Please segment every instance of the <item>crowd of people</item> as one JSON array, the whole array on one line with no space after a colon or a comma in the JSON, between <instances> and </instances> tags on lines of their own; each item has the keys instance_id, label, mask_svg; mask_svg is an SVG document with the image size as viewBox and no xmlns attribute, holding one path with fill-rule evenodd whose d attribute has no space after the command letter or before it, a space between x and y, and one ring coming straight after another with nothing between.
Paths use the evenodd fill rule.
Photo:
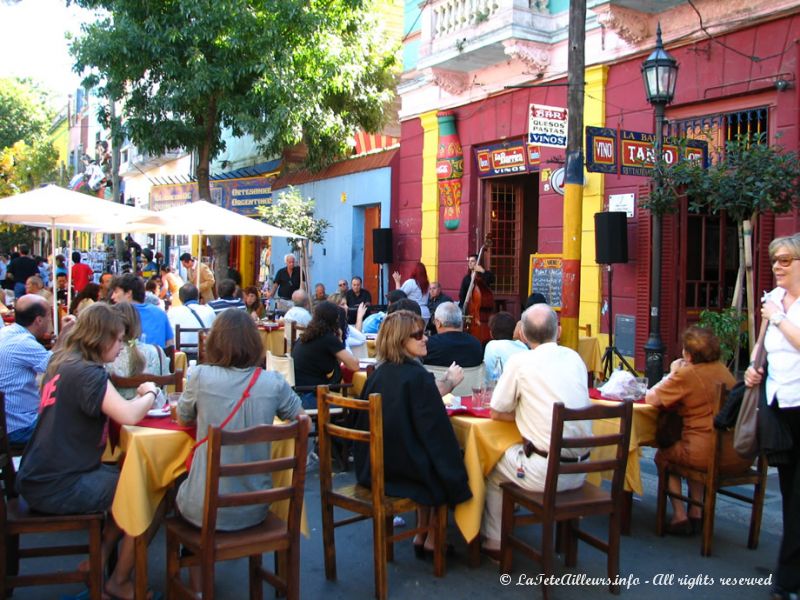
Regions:
<instances>
[{"instance_id":1,"label":"crowd of people","mask_svg":"<svg viewBox=\"0 0 800 600\"><path fill-rule=\"evenodd\" d=\"M177 327L207 330L205 362L195 368L177 408L180 421L198 423L198 433L232 415L233 405L243 394L253 399L230 421L234 429L293 417L316 406L315 386L341 384L344 370L357 371L365 336L374 333L377 366L367 380L361 397L380 392L383 401L386 493L413 498L424 507L417 516L422 524L435 518L434 506L462 503L471 497L465 467L442 400L464 379L464 369L484 365L484 385L492 387L491 418L515 422L523 441L507 448L486 479L486 498L481 530L483 553L499 559L502 483L511 481L532 492L544 491L553 407L559 401L571 408L583 407L588 401L587 369L577 352L558 344L560 329L557 314L540 295L532 295L520 316L498 311L489 322L491 340L484 344L464 330L463 302L454 302L436 281L429 281L425 265L417 262L407 280L395 271L387 305L375 306L360 277L339 280L335 293L328 295L322 283L316 284L311 295L301 286L301 273L292 254L263 291L230 277L217 281L208 266L185 254L179 258L188 275L186 284L169 266L152 265L144 253L142 274L101 275L97 284L77 253L72 262L74 290L57 344L49 350L39 343L51 327L51 312L44 275L25 247L7 267L16 294L15 323L0 330L0 388L5 392L9 441L26 446L19 477L21 494L37 510L60 513L109 510L119 470L100 463L100 437L108 417L120 423L136 423L153 404L159 392L151 382L134 389L115 389L108 376L169 373ZM798 589L800 478L797 469L800 440L800 236L776 239L769 248L777 286L762 303L768 370L748 369L744 379L748 386L764 385L768 408L787 424L794 447L778 466L784 506L784 535L778 564L776 598L785 598ZM662 410L675 410L684 418L681 440L655 454L656 465L674 462L702 469L708 464L715 386L732 387L736 381L720 359L720 342L711 331L693 325L683 335L683 355L673 362L666 376L646 393L646 401ZM280 374L262 371L265 352L255 324L270 315L299 325L301 334L291 348L297 393ZM178 490L177 505L182 515L194 524L202 523L205 453L197 453L197 465ZM689 535L698 530L702 509L674 499L669 533ZM130 588L132 542L123 536L118 564L107 584L109 593L126 595ZM264 511L231 511L218 520L220 529L241 529L263 520ZM353 451L358 483L369 487L369 453L356 443ZM465 296L474 272L489 286L494 278L472 255L459 296ZM723 472L747 470L751 463L728 450L723 454ZM269 485L259 477L235 478L230 490L254 490ZM102 548L105 557L122 534L110 519ZM558 480L559 491L582 486L583 476L569 475ZM426 557L433 541L421 535L414 539L416 554ZM570 422L568 435L584 436L592 434L586 422ZM561 457L564 462L585 461L589 453L573 448ZM50 442L56 430L69 441L56 450ZM699 500L703 487L690 481L688 497ZM445 375L437 379L424 365L446 367ZM671 476L668 489L679 494L683 482ZM277 312L267 311L264 299L275 299Z\"/></svg>"}]
</instances>

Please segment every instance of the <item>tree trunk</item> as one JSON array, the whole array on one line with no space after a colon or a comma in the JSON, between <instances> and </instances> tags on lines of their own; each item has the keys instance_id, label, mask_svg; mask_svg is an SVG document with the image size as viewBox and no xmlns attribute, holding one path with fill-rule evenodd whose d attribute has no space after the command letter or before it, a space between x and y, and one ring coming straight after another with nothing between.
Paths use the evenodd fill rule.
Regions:
<instances>
[{"instance_id":1,"label":"tree trunk","mask_svg":"<svg viewBox=\"0 0 800 600\"><path fill-rule=\"evenodd\" d=\"M745 265L747 293L748 323L749 351L752 353L756 339L755 334L755 314L756 308L754 296L753 266L752 261L752 227L756 224L757 214L754 213L752 219L743 221L742 225L744 242Z\"/></svg>"},{"instance_id":2,"label":"tree trunk","mask_svg":"<svg viewBox=\"0 0 800 600\"><path fill-rule=\"evenodd\" d=\"M212 97L210 100L207 115L204 123L206 134L204 142L198 150L198 157L196 170L199 198L208 202L212 203L210 191L210 171L211 147L217 120L216 98ZM214 273L217 283L227 277L229 257L229 242L225 236L209 236L214 255L215 265Z\"/></svg>"}]
</instances>

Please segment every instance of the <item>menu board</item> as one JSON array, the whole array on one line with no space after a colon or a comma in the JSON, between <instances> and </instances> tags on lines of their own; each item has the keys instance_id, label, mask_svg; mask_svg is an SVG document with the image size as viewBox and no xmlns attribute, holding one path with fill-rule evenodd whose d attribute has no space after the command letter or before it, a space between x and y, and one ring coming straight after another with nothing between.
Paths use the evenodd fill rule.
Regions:
<instances>
[{"instance_id":1,"label":"menu board","mask_svg":"<svg viewBox=\"0 0 800 600\"><path fill-rule=\"evenodd\" d=\"M531 254L530 259L530 277L529 294L536 292L543 294L547 301L554 310L560 310L562 306L562 285L563 281L562 258L560 254Z\"/></svg>"}]
</instances>

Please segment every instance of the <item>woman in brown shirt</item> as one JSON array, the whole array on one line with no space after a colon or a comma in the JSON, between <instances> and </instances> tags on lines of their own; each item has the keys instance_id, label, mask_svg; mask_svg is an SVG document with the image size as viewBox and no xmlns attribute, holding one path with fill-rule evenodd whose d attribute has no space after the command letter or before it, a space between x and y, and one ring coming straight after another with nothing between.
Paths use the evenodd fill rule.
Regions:
<instances>
[{"instance_id":1,"label":"woman in brown shirt","mask_svg":"<svg viewBox=\"0 0 800 600\"><path fill-rule=\"evenodd\" d=\"M736 382L728 370L720 361L720 342L710 330L692 325L683 333L683 357L672 362L669 375L647 392L646 402L663 410L675 410L684 419L681 439L669 448L658 450L655 456L656 465L661 469L668 461L701 470L706 468L713 449L710 444L713 424L713 407L718 385L722 382L729 390ZM672 497L673 515L668 531L677 534L688 534L700 526L702 512L699 506L690 505L688 512L680 500ZM741 459L733 450L732 446L723 449L721 472L737 472L746 469L752 461ZM703 484L689 480L689 497L699 501L703 498ZM668 485L670 492L681 493L681 479L670 474Z\"/></svg>"}]
</instances>

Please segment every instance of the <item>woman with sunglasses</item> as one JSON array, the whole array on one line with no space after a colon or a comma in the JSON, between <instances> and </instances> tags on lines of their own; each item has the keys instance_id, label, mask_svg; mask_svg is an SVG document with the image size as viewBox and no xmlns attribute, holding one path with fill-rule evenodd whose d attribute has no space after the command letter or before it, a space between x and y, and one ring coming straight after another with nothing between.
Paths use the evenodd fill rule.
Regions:
<instances>
[{"instance_id":1,"label":"woman with sunglasses","mask_svg":"<svg viewBox=\"0 0 800 600\"><path fill-rule=\"evenodd\" d=\"M766 387L766 402L769 408L778 412L780 418L788 424L793 444L788 461L777 466L783 505L783 537L780 548L772 596L774 600L790 599L800 588L800 233L790 236L777 238L770 243L768 250L777 287L765 295L761 311L762 318L767 329L764 339L764 347L767 352ZM745 373L745 384L749 387L760 385L764 376L764 369L755 370L751 365Z\"/></svg>"},{"instance_id":2,"label":"woman with sunglasses","mask_svg":"<svg viewBox=\"0 0 800 600\"><path fill-rule=\"evenodd\" d=\"M425 369L420 360L427 352L423 318L411 311L401 310L387 315L381 326L376 342L378 366L364 386L362 398L368 398L371 393L381 393L384 428L384 465L385 491L387 495L407 497L430 509L419 510L418 524L427 524L436 515L432 508L443 504L456 505L471 498L466 472L460 450L433 375ZM354 450L355 466L358 483L370 487L369 451L365 444L356 444ZM432 555L433 539L419 533L413 541L417 557ZM359 415L361 429L367 429L366 415Z\"/></svg>"}]
</instances>

